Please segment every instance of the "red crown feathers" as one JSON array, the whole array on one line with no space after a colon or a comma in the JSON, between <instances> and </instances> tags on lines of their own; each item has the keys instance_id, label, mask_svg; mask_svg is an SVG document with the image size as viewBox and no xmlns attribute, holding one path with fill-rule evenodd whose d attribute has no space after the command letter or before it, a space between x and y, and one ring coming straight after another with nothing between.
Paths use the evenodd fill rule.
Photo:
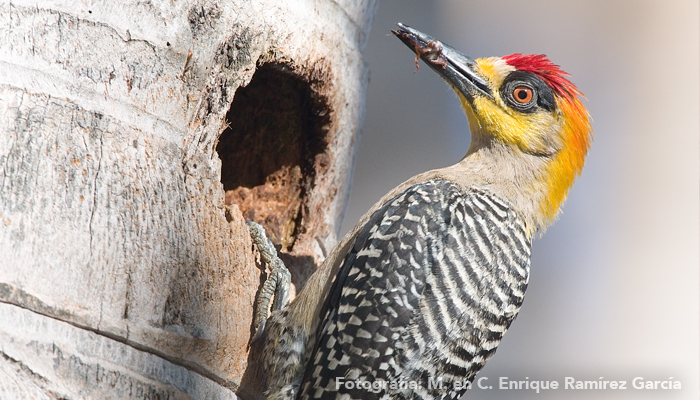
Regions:
<instances>
[{"instance_id":1,"label":"red crown feathers","mask_svg":"<svg viewBox=\"0 0 700 400\"><path fill-rule=\"evenodd\" d=\"M553 63L544 55L539 55L529 54L525 55L518 53L503 57L504 61L515 68L520 71L531 72L536 74L541 78L559 95L567 98L571 100L577 95L582 95L578 90L575 85L564 77L571 75L561 70L559 66Z\"/></svg>"}]
</instances>

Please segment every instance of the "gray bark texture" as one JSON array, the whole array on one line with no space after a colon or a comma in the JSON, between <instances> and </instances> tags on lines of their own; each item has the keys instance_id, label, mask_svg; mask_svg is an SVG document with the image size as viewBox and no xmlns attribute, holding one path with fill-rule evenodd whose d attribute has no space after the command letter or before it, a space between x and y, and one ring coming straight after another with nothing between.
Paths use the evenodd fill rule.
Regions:
<instances>
[{"instance_id":1,"label":"gray bark texture","mask_svg":"<svg viewBox=\"0 0 700 400\"><path fill-rule=\"evenodd\" d=\"M244 219L262 222L292 271L294 288L299 288L336 243L340 220L348 195L354 149L362 122L367 69L361 54L375 7L374 0L138 0L118 1L58 0L1 0L0 5L0 399L259 399L265 383L250 366L253 301L265 274L248 233Z\"/></svg>"}]
</instances>

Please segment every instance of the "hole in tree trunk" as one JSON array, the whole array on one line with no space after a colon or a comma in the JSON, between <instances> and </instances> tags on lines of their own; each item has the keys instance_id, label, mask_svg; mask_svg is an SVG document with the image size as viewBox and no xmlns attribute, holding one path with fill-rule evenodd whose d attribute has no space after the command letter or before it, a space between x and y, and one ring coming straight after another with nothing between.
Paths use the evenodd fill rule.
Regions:
<instances>
[{"instance_id":1,"label":"hole in tree trunk","mask_svg":"<svg viewBox=\"0 0 700 400\"><path fill-rule=\"evenodd\" d=\"M246 219L256 221L264 226L270 239L285 250L290 250L300 230L305 196L313 186L315 177L328 169L327 138L330 112L325 98L314 91L315 83L307 78L296 74L286 64L270 63L259 67L248 85L238 89L226 117L227 126L220 136L216 149L222 162L221 178L226 194L226 204L237 204Z\"/></svg>"}]
</instances>

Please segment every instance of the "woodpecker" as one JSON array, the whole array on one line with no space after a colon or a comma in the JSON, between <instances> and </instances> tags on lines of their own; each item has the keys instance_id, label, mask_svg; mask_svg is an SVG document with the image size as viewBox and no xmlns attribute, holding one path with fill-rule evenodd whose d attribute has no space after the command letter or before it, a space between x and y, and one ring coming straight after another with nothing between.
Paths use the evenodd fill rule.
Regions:
<instances>
[{"instance_id":1,"label":"woodpecker","mask_svg":"<svg viewBox=\"0 0 700 400\"><path fill-rule=\"evenodd\" d=\"M473 377L494 354L499 342L520 309L529 278L531 241L555 219L576 176L581 173L592 135L588 112L579 100L580 92L567 78L567 74L543 55L515 54L503 57L470 59L448 45L400 23L392 33L416 53L416 67L419 57L454 89L468 118L472 140L466 156L454 166L422 173L397 186L370 209L334 249L294 301L257 322L264 345L263 360L268 383L267 399L458 399ZM260 301L265 308L269 303L269 297Z\"/></svg>"}]
</instances>

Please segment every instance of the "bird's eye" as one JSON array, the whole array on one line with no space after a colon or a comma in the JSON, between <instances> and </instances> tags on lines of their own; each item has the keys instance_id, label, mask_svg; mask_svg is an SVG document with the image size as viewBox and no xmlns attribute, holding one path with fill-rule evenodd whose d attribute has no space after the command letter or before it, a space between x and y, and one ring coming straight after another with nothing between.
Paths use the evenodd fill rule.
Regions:
<instances>
[{"instance_id":1,"label":"bird's eye","mask_svg":"<svg viewBox=\"0 0 700 400\"><path fill-rule=\"evenodd\" d=\"M514 71L507 76L502 85L500 91L501 96L506 105L519 112L526 113L533 113L540 109L551 111L554 109L554 100L551 88L540 78L533 73L518 71Z\"/></svg>"},{"instance_id":2,"label":"bird's eye","mask_svg":"<svg viewBox=\"0 0 700 400\"><path fill-rule=\"evenodd\" d=\"M521 104L526 104L533 100L533 91L530 87L524 86L517 86L512 93L513 99L517 102Z\"/></svg>"}]
</instances>

